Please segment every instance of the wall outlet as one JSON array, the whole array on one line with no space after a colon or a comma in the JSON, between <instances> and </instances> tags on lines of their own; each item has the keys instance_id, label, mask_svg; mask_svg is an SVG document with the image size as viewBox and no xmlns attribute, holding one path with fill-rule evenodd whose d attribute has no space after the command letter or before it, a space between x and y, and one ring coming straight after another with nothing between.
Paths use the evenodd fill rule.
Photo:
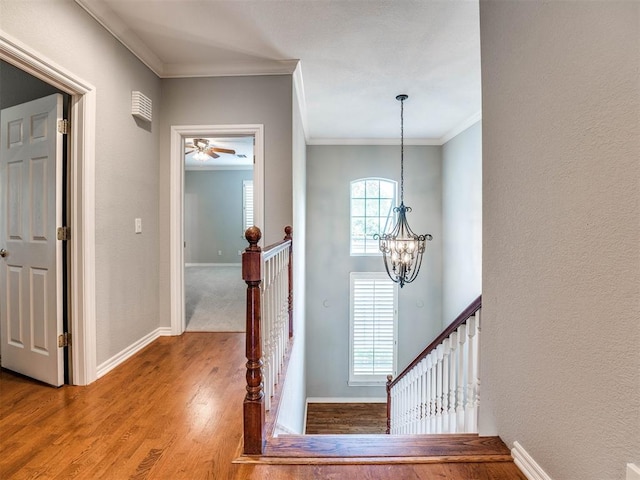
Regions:
<instances>
[{"instance_id":1,"label":"wall outlet","mask_svg":"<svg viewBox=\"0 0 640 480\"><path fill-rule=\"evenodd\" d=\"M141 218L135 218L135 233L138 234L142 233L142 223Z\"/></svg>"},{"instance_id":2,"label":"wall outlet","mask_svg":"<svg viewBox=\"0 0 640 480\"><path fill-rule=\"evenodd\" d=\"M238 250L238 256L241 256L242 254L242 250Z\"/></svg>"},{"instance_id":3,"label":"wall outlet","mask_svg":"<svg viewBox=\"0 0 640 480\"><path fill-rule=\"evenodd\" d=\"M218 256L222 256L222 250L218 250Z\"/></svg>"}]
</instances>

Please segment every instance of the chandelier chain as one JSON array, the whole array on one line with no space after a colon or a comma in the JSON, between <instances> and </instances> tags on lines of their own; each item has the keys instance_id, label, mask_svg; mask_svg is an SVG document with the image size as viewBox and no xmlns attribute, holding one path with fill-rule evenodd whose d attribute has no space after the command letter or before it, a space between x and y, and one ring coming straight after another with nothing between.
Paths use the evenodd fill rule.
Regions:
<instances>
[{"instance_id":1,"label":"chandelier chain","mask_svg":"<svg viewBox=\"0 0 640 480\"><path fill-rule=\"evenodd\" d=\"M404 160L404 140L403 113L404 99L401 99L401 183L400 194L401 204L403 204L404 183L403 179L404 163L403 158Z\"/></svg>"}]
</instances>

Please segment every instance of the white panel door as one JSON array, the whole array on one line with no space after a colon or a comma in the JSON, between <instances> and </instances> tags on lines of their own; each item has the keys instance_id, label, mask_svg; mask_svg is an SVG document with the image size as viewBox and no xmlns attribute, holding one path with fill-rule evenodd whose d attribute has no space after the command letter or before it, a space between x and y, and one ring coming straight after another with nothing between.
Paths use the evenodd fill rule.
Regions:
<instances>
[{"instance_id":1,"label":"white panel door","mask_svg":"<svg viewBox=\"0 0 640 480\"><path fill-rule=\"evenodd\" d=\"M0 260L0 292L1 362L3 367L55 386L61 386L64 381L64 349L58 347L57 338L62 332L62 241L57 241L56 232L62 221L62 158L63 136L57 132L57 122L63 115L63 98L59 93L3 110L0 114L1 127L0 150L0 247L3 251Z\"/></svg>"}]
</instances>

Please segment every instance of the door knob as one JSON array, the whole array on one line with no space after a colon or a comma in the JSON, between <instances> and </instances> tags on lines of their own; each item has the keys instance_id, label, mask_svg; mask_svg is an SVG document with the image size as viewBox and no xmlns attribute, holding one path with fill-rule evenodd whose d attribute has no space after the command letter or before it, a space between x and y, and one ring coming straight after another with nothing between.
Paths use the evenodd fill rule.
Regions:
<instances>
[{"instance_id":1,"label":"door knob","mask_svg":"<svg viewBox=\"0 0 640 480\"><path fill-rule=\"evenodd\" d=\"M4 249L0 249L0 257L4 258L8 256L8 252L7 250L3 248Z\"/></svg>"}]
</instances>

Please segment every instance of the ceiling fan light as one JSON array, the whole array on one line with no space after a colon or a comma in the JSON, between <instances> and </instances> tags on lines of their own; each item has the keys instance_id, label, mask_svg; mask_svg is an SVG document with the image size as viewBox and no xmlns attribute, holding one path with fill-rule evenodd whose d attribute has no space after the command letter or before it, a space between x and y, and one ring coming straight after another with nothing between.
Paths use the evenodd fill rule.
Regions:
<instances>
[{"instance_id":1,"label":"ceiling fan light","mask_svg":"<svg viewBox=\"0 0 640 480\"><path fill-rule=\"evenodd\" d=\"M204 162L208 160L210 158L207 154L202 151L198 151L193 155L193 159L200 162Z\"/></svg>"}]
</instances>

